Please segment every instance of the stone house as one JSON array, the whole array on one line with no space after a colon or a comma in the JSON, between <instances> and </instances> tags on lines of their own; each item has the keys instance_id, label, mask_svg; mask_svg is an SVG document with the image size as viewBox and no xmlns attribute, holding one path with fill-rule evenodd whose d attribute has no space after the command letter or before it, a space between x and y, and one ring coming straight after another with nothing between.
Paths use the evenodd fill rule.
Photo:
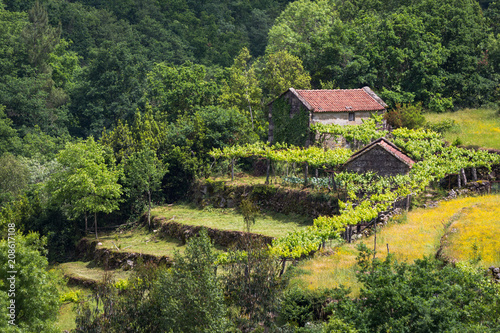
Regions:
<instances>
[{"instance_id":1,"label":"stone house","mask_svg":"<svg viewBox=\"0 0 500 333\"><path fill-rule=\"evenodd\" d=\"M412 159L402 152L399 148L389 141L384 138L379 138L366 146L352 155L350 159L344 164L345 169L351 172L364 173L370 171L374 172L381 176L392 176L400 174L407 174L415 163Z\"/></svg>"},{"instance_id":2,"label":"stone house","mask_svg":"<svg viewBox=\"0 0 500 333\"><path fill-rule=\"evenodd\" d=\"M388 105L367 86L360 89L310 90L298 90L290 88L276 99L268 104L269 116L269 129L268 136L269 142L282 141L293 144L307 146L311 144L313 139L308 130L312 123L351 125L361 124L363 120L369 118L372 113L384 114Z\"/></svg>"}]
</instances>

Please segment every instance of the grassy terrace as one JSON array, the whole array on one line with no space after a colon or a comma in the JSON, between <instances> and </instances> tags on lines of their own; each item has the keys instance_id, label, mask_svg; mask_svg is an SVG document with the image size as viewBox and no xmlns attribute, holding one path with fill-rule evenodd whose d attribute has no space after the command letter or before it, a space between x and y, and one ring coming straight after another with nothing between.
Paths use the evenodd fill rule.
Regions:
<instances>
[{"instance_id":1,"label":"grassy terrace","mask_svg":"<svg viewBox=\"0 0 500 333\"><path fill-rule=\"evenodd\" d=\"M69 262L60 264L55 268L60 270L64 274L62 275L78 278L97 281L102 281L105 274L112 274L112 278L116 281L122 279L126 279L130 276L130 271L124 271L119 269L115 270L106 270L100 267L95 266L92 262L87 262L78 261L74 262Z\"/></svg>"},{"instance_id":2,"label":"grassy terrace","mask_svg":"<svg viewBox=\"0 0 500 333\"><path fill-rule=\"evenodd\" d=\"M491 148L500 149L500 140L498 140L500 133L500 117L495 110L489 109L465 109L460 111L437 114L433 113L425 114L426 120L433 123L449 119L456 121L456 126L444 134L444 139L450 142L452 142L459 138L463 145L470 145L479 146L485 148Z\"/></svg>"},{"instance_id":3,"label":"grassy terrace","mask_svg":"<svg viewBox=\"0 0 500 333\"><path fill-rule=\"evenodd\" d=\"M123 231L115 231L99 235L99 240L102 244L100 247L108 248L117 251L130 252L160 256L173 256L175 250L176 250L182 253L186 247L179 240L171 238L158 238L155 233L151 232L146 228L142 227L137 227L135 228ZM96 239L88 236L89 241L93 241Z\"/></svg>"},{"instance_id":4,"label":"grassy terrace","mask_svg":"<svg viewBox=\"0 0 500 333\"><path fill-rule=\"evenodd\" d=\"M172 206L165 206L157 207L152 210L152 215L156 216L165 217L174 221L188 225L202 225L207 227L225 230L245 231L243 217L236 208L218 208L206 207L202 209L197 208L193 205L180 203ZM307 217L291 214L288 215L267 211L257 217L255 223L251 228L252 232L274 237L281 237L292 231L300 229L312 224L312 219Z\"/></svg>"},{"instance_id":5,"label":"grassy terrace","mask_svg":"<svg viewBox=\"0 0 500 333\"><path fill-rule=\"evenodd\" d=\"M420 208L409 212L399 219L399 223L393 222L378 230L377 237L377 258L384 258L387 254L387 243L390 252L394 254L397 260L411 262L424 256L434 256L440 245L441 238L447 231L457 229L449 238L449 246L445 248L445 254L459 260L468 260L476 247L476 254L484 259L478 264L484 268L493 264L500 265L498 250L499 243L496 235L500 225L500 195L491 195L478 197L467 197L441 203L437 208L429 209ZM312 258L301 263L295 268L296 274L292 282L311 289L336 287L342 285L352 287L353 297L359 293L359 286L356 282L355 273L356 243L345 244L335 249L333 255L319 254ZM368 247L373 248L374 235L362 240Z\"/></svg>"}]
</instances>

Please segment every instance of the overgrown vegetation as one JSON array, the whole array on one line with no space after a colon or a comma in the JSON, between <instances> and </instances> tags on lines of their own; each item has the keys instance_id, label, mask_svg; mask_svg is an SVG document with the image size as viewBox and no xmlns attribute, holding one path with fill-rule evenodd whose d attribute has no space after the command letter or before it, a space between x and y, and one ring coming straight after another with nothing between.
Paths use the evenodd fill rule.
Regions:
<instances>
[{"instance_id":1,"label":"overgrown vegetation","mask_svg":"<svg viewBox=\"0 0 500 333\"><path fill-rule=\"evenodd\" d=\"M76 332L205 331L349 332L385 330L436 331L483 331L499 329L494 317L497 292L471 268L444 266L427 258L414 264L360 260L363 272L379 278L373 281L361 274L355 283L354 248L344 247L329 256L324 244L340 242L339 233L349 224L370 220L400 197L423 191L428 182L470 168L491 168L497 156L456 147L462 145L498 149L498 87L500 80L499 4L489 1L447 1L272 0L264 1L78 0L0 0L0 243L2 260L0 290L2 313L1 331L54 332L57 307L63 302L80 302ZM290 118L289 108L281 99L274 103L275 139L280 145L268 146L268 104L287 89L358 88L368 85L393 108L386 117L395 128L392 141L417 161L411 175L391 178L346 173L339 170L352 152L346 149L324 150L320 145L301 148L315 133L320 137L343 135L356 149L387 133L376 127L376 117L357 127L318 126L310 128L305 109ZM157 255L175 255L175 265L169 269L140 264L128 280L113 281L104 269L73 261L75 243L84 237L97 238L103 248ZM269 169L268 177L256 179L253 195L244 192L232 208L193 207L179 203L189 201L193 182L226 172L254 171L252 156L259 156L257 175ZM177 240L156 238L150 212L184 223L230 230L245 230L277 237L271 249L247 243L246 250L215 249L204 234L179 237L190 242L186 245ZM469 208L445 230L449 243L440 242L443 257L462 262L472 257L476 264L498 264L498 259L479 243L479 230L490 247L498 246L478 222L489 219L466 201L458 201ZM400 228L415 237L415 241L391 239L382 230L377 237L377 249L386 247L398 260L419 258L434 251L441 229L428 227L428 223L448 223L459 209L448 202L440 207L442 215L429 213L416 228L412 211ZM341 215L319 217L313 222L304 216L279 214L261 209L267 197L290 190L274 188L279 177L294 189L288 194L314 195L333 215L340 206L329 201L341 199ZM92 302L77 293L64 292L61 298L55 286L63 283L47 264L62 261L62 266L98 282ZM320 266L311 277L325 279L325 290L307 292L320 284L312 279L285 292L288 276L308 271L306 265L289 269L286 259L298 260L317 251L326 256L308 264ZM444 281L448 284L422 284L420 290L408 290L401 275L416 284L420 279ZM346 281L362 299L349 300L344 289L334 289ZM8 303L16 300L16 326L8 326ZM11 296L7 276L17 272L16 297ZM386 313L369 302L387 296ZM148 230L132 225L147 211ZM384 295L381 281L394 283L394 294ZM15 268L8 267L12 248L16 249ZM332 263L340 268L334 275L323 266ZM397 304L398 296L420 306ZM485 107L449 113L453 108ZM227 152L229 161L216 160ZM460 253L457 248L471 249L469 253ZM464 244L462 236L475 241ZM434 131L408 130L423 127ZM443 144L441 134L452 146Z\"/></svg>"}]
</instances>

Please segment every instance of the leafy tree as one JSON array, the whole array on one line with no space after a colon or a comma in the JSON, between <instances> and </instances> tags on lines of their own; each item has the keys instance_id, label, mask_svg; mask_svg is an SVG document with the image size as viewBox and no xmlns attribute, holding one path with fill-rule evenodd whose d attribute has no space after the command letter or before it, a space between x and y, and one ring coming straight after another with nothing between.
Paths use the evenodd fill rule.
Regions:
<instances>
[{"instance_id":1,"label":"leafy tree","mask_svg":"<svg viewBox=\"0 0 500 333\"><path fill-rule=\"evenodd\" d=\"M4 202L11 200L21 194L26 187L29 180L29 171L25 165L20 160L10 153L7 153L0 156L0 205Z\"/></svg>"},{"instance_id":2,"label":"leafy tree","mask_svg":"<svg viewBox=\"0 0 500 333\"><path fill-rule=\"evenodd\" d=\"M128 195L135 199L139 198L145 195L147 196L148 208L148 225L151 226L151 199L153 192L159 190L161 183L163 177L167 171L166 167L162 163L157 157L155 152L147 147L139 151L132 154L124 163L125 184Z\"/></svg>"},{"instance_id":3,"label":"leafy tree","mask_svg":"<svg viewBox=\"0 0 500 333\"><path fill-rule=\"evenodd\" d=\"M247 256L239 256L237 252L229 253L229 257L234 259L225 267L224 283L226 299L230 306L234 306L238 313L235 319L239 327L248 329L254 328L257 323L263 323L265 327L269 327L273 321L272 313L276 312L279 302L279 296L286 283L285 279L279 276L281 265L281 261L271 255L262 244L252 244L247 252Z\"/></svg>"},{"instance_id":4,"label":"leafy tree","mask_svg":"<svg viewBox=\"0 0 500 333\"><path fill-rule=\"evenodd\" d=\"M177 67L171 66L165 63L158 63L147 76L149 93L148 97L152 107L155 112L159 112L167 121L172 122L184 115L192 115L193 111L196 107L210 106L215 104L220 93L220 87L217 81L208 77L206 68L204 66L195 64L188 62L181 66Z\"/></svg>"},{"instance_id":5,"label":"leafy tree","mask_svg":"<svg viewBox=\"0 0 500 333\"><path fill-rule=\"evenodd\" d=\"M17 226L11 226L15 233L15 260L14 267L9 267L12 262L9 256L13 248L3 234L0 243L0 278L3 282L0 286L0 302L2 306L0 310L0 329L4 332L56 332L54 324L59 308L59 294L57 288L58 280L48 269L48 263L45 254L46 240L35 233L24 235L17 232ZM15 326L9 326L9 320L13 319L9 308L13 299L15 302ZM12 283L10 279L15 274L15 289L11 287ZM15 290L13 296L11 288Z\"/></svg>"},{"instance_id":6,"label":"leafy tree","mask_svg":"<svg viewBox=\"0 0 500 333\"><path fill-rule=\"evenodd\" d=\"M4 111L5 107L0 105L0 155L6 152L11 152L15 151L19 149L21 143L16 130L12 126L13 122L5 115Z\"/></svg>"},{"instance_id":7,"label":"leafy tree","mask_svg":"<svg viewBox=\"0 0 500 333\"><path fill-rule=\"evenodd\" d=\"M128 42L111 43L105 41L100 48L94 50L92 54L92 61L84 68L71 96L73 100L71 111L73 115L79 122L79 128L74 128L74 133L87 135L91 134L96 135L100 134L103 128L109 128L120 119L125 120L132 118L142 95L141 89L144 85L143 76L144 72L142 56L133 53Z\"/></svg>"},{"instance_id":8,"label":"leafy tree","mask_svg":"<svg viewBox=\"0 0 500 333\"><path fill-rule=\"evenodd\" d=\"M251 120L252 130L254 127L254 123L260 123L264 118L260 111L262 108L261 104L262 100L262 93L254 66L249 64L251 57L248 49L244 48L236 58L235 57L234 63L229 69L229 77L228 82L224 85L220 99L223 105L231 107L233 106L237 107L244 112L248 111ZM258 113L258 118L254 115Z\"/></svg>"},{"instance_id":9,"label":"leafy tree","mask_svg":"<svg viewBox=\"0 0 500 333\"><path fill-rule=\"evenodd\" d=\"M47 11L45 9L37 0L34 5L29 11L29 20L31 24L27 25L23 31L22 35L28 52L28 62L41 73L47 72L48 68L48 61L51 53L59 42L61 31L61 27L55 28L49 24Z\"/></svg>"},{"instance_id":10,"label":"leafy tree","mask_svg":"<svg viewBox=\"0 0 500 333\"><path fill-rule=\"evenodd\" d=\"M206 230L202 229L197 237L192 237L189 241L184 256L176 255L175 260L176 264L172 269L161 274L151 297L156 300L158 308L162 310L159 325L159 331L190 332L224 332L227 326L225 309L222 289L217 278L214 266L217 256Z\"/></svg>"},{"instance_id":11,"label":"leafy tree","mask_svg":"<svg viewBox=\"0 0 500 333\"><path fill-rule=\"evenodd\" d=\"M85 215L85 230L87 233L87 213L94 213L95 234L97 239L97 213L110 213L117 209L122 191L121 186L118 182L121 171L116 169L114 157L106 153L104 147L94 141L92 137L85 141L67 144L65 149L57 155L57 159L61 166L60 171L53 174L48 184L49 193L51 193L53 202L67 206L71 217L75 218L83 214Z\"/></svg>"},{"instance_id":12,"label":"leafy tree","mask_svg":"<svg viewBox=\"0 0 500 333\"><path fill-rule=\"evenodd\" d=\"M302 61L298 57L294 56L283 50L269 55L266 62L263 72L264 76L264 85L267 92L268 100L271 100L277 97L291 87L298 89L311 89L310 83L311 79L309 75L302 65Z\"/></svg>"},{"instance_id":13,"label":"leafy tree","mask_svg":"<svg viewBox=\"0 0 500 333\"><path fill-rule=\"evenodd\" d=\"M242 214L243 214L246 232L250 233L251 228L252 224L255 224L255 219L259 212L259 209L251 199L243 199L240 204L240 209Z\"/></svg>"}]
</instances>

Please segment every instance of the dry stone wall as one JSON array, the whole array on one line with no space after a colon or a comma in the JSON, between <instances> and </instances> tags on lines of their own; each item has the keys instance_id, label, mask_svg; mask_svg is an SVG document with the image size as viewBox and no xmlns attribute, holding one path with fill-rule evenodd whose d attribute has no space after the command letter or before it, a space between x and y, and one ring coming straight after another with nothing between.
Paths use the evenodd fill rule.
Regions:
<instances>
[{"instance_id":1,"label":"dry stone wall","mask_svg":"<svg viewBox=\"0 0 500 333\"><path fill-rule=\"evenodd\" d=\"M201 206L212 206L220 208L230 208L237 207L243 198L250 198L261 208L271 210L279 213L288 214L293 213L308 216L315 218L322 215L335 215L339 213L338 200L333 196L326 194L314 194L304 191L294 190L276 187L271 185L229 185L222 182L207 181L196 183L192 190L193 201Z\"/></svg>"}]
</instances>

